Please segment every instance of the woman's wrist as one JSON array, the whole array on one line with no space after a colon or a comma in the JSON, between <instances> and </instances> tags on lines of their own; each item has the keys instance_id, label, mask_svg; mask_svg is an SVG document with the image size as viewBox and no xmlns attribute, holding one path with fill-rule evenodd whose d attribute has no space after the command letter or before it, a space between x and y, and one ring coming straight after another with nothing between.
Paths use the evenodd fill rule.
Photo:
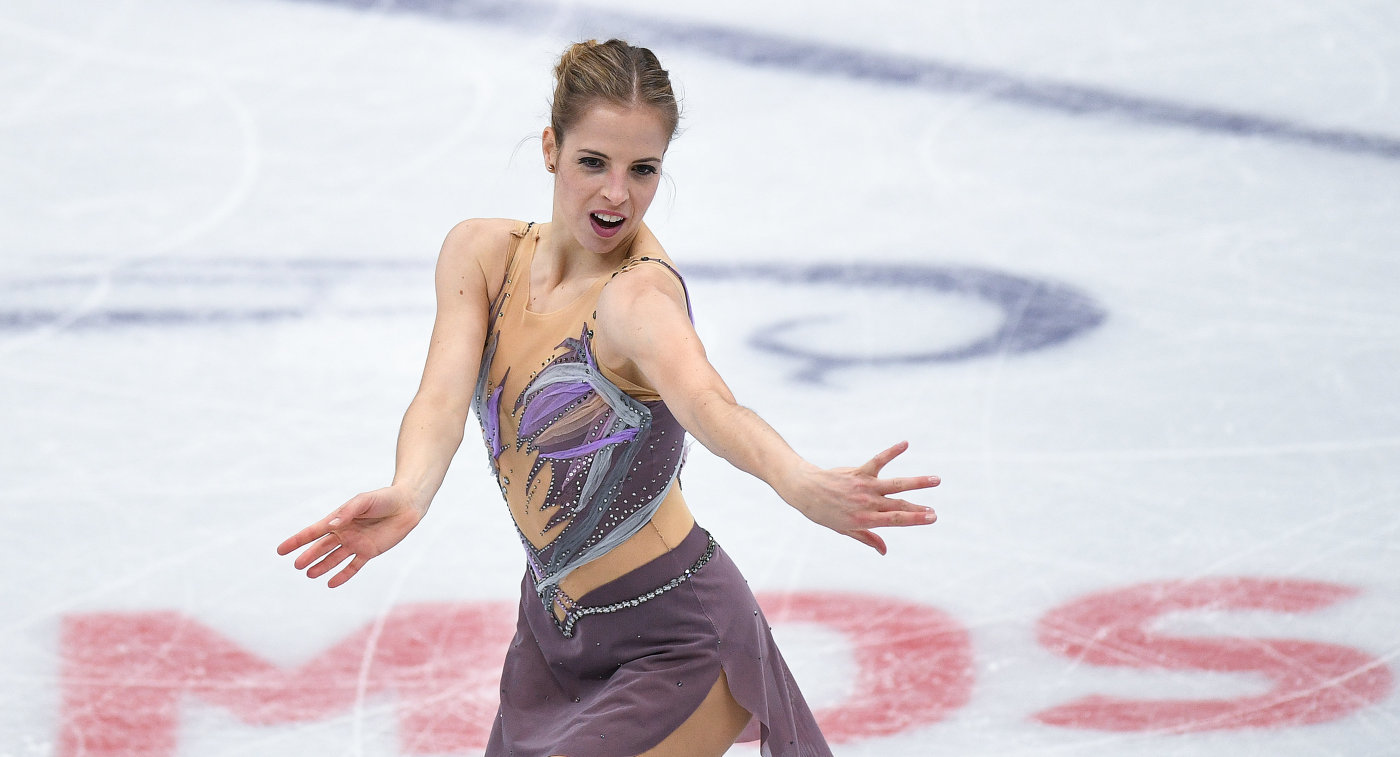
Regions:
<instances>
[{"instance_id":1,"label":"woman's wrist","mask_svg":"<svg viewBox=\"0 0 1400 757\"><path fill-rule=\"evenodd\" d=\"M812 473L818 471L818 467L793 453L793 460L783 466L780 473L771 485L775 492L785 501L796 508L801 509L798 503L806 499L803 493Z\"/></svg>"},{"instance_id":2,"label":"woman's wrist","mask_svg":"<svg viewBox=\"0 0 1400 757\"><path fill-rule=\"evenodd\" d=\"M403 500L422 514L426 513L436 492L436 487L429 487L422 485L414 485L406 481L401 481L397 477L388 487L400 492Z\"/></svg>"}]
</instances>

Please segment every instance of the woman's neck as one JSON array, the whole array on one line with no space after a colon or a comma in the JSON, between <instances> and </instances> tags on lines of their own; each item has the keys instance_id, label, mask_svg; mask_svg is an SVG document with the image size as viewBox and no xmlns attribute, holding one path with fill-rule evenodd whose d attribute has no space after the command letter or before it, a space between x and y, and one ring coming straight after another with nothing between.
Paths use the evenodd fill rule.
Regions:
<instances>
[{"instance_id":1,"label":"woman's neck","mask_svg":"<svg viewBox=\"0 0 1400 757\"><path fill-rule=\"evenodd\" d=\"M538 232L540 236L536 248L535 258L549 274L549 278L559 282L574 278L593 278L615 270L627 256L635 237L624 240L608 253L595 253L584 248L571 239L560 239L561 235L555 233L560 227L553 223L542 225Z\"/></svg>"}]
</instances>

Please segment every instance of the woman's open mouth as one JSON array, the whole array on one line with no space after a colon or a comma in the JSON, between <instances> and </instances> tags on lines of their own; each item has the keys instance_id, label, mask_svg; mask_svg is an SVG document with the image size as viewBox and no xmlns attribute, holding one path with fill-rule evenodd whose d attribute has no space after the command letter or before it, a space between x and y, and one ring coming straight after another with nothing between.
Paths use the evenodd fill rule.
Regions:
<instances>
[{"instance_id":1,"label":"woman's open mouth","mask_svg":"<svg viewBox=\"0 0 1400 757\"><path fill-rule=\"evenodd\" d=\"M590 221L595 231L599 236L606 237L610 237L614 235L626 220L624 216L617 215L599 212L591 212L589 215Z\"/></svg>"}]
</instances>

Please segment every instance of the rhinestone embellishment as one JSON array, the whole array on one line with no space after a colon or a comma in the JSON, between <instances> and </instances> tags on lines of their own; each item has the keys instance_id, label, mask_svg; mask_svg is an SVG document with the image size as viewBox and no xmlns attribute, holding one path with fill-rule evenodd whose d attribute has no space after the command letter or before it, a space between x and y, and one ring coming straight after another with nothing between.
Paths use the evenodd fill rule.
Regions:
<instances>
[{"instance_id":1,"label":"rhinestone embellishment","mask_svg":"<svg viewBox=\"0 0 1400 757\"><path fill-rule=\"evenodd\" d=\"M682 573L665 584L635 598L600 606L575 606L569 610L562 622L553 613L549 613L565 638L572 638L574 626L582 618L590 615L616 612L625 609L638 606L680 586L702 569L713 557L717 544L713 536L706 530L707 544L706 549L699 559Z\"/></svg>"}]
</instances>

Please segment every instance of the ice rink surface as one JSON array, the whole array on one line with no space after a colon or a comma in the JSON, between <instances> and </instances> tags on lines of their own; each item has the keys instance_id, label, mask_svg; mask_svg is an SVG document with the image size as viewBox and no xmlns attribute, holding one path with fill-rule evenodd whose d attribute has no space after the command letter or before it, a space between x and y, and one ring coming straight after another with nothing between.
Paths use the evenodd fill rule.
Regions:
<instances>
[{"instance_id":1,"label":"ice rink surface","mask_svg":"<svg viewBox=\"0 0 1400 757\"><path fill-rule=\"evenodd\" d=\"M523 562L473 423L427 522L339 591L299 576L273 546L356 492L388 482L398 421L416 386L432 318L432 262L445 231L471 215L548 220L551 184L538 155L554 56L576 37L622 34L655 48L684 93L684 121L648 220L688 278L710 356L737 393L818 464L856 465L900 438L912 442L893 474L939 473L937 526L889 533L887 558L806 522L763 486L696 446L684 477L690 505L745 571L839 755L1372 756L1400 754L1400 229L1400 8L1388 2L969 2L753 3L179 0L5 2L0 15L0 539L0 756L480 754Z\"/></svg>"}]
</instances>

